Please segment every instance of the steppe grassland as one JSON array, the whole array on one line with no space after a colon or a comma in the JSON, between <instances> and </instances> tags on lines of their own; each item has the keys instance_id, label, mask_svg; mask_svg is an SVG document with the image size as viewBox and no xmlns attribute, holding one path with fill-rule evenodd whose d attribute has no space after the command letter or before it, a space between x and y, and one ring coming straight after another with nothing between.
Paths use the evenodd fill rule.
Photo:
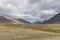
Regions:
<instances>
[{"instance_id":1,"label":"steppe grassland","mask_svg":"<svg viewBox=\"0 0 60 40\"><path fill-rule=\"evenodd\" d=\"M52 40L53 37L53 40L55 40L56 37L56 40L58 40L60 37L60 24L0 24L0 40L48 40L48 39ZM54 37L55 37L55 38L54 39Z\"/></svg>"}]
</instances>

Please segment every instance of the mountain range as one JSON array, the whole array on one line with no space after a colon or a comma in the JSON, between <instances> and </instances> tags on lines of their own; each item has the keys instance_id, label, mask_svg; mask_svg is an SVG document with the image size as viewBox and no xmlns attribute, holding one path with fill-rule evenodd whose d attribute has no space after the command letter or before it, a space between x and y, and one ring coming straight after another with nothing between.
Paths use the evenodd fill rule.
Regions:
<instances>
[{"instance_id":1,"label":"mountain range","mask_svg":"<svg viewBox=\"0 0 60 40\"><path fill-rule=\"evenodd\" d=\"M18 18L20 19L15 19L11 17L7 16L0 16L0 23L15 23L26 24L24 23L28 24L26 23L30 24L30 22L23 20L25 19Z\"/></svg>"},{"instance_id":2,"label":"mountain range","mask_svg":"<svg viewBox=\"0 0 60 40\"><path fill-rule=\"evenodd\" d=\"M33 23L30 23L30 22L20 18L16 19L8 16L0 16L0 23L13 23L26 24L31 24ZM60 13L57 14L50 19L49 20L45 20L42 22L38 22L38 21L34 23L33 24L56 24L60 23Z\"/></svg>"}]
</instances>

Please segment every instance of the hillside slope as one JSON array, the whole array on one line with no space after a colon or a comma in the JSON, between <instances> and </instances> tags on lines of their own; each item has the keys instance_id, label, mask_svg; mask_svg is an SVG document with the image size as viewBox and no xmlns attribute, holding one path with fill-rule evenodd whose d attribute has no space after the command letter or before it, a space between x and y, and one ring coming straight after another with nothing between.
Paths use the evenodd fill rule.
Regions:
<instances>
[{"instance_id":1,"label":"hillside slope","mask_svg":"<svg viewBox=\"0 0 60 40\"><path fill-rule=\"evenodd\" d=\"M50 23L57 24L57 23L60 24L60 13L57 14L50 19L48 20L46 20L42 23L47 23L48 25L48 23L52 24Z\"/></svg>"},{"instance_id":2,"label":"hillside slope","mask_svg":"<svg viewBox=\"0 0 60 40\"><path fill-rule=\"evenodd\" d=\"M31 23L27 21L20 18L21 19L17 19L7 16L0 16L0 23L16 23L21 24L25 24L28 23L26 24L30 23L29 24Z\"/></svg>"}]
</instances>

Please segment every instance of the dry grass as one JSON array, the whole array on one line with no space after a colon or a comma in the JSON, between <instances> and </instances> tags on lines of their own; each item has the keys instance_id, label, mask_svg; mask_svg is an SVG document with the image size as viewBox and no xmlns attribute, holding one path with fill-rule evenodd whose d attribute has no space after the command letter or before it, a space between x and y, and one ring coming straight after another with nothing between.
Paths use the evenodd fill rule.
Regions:
<instances>
[{"instance_id":1,"label":"dry grass","mask_svg":"<svg viewBox=\"0 0 60 40\"><path fill-rule=\"evenodd\" d=\"M24 28L36 30L40 31L44 31L51 32L60 33L60 24L5 24L5 26L10 27L15 27Z\"/></svg>"},{"instance_id":2,"label":"dry grass","mask_svg":"<svg viewBox=\"0 0 60 40\"><path fill-rule=\"evenodd\" d=\"M55 40L55 38L58 38L56 40L59 39L60 40L59 37L60 39L60 25L58 24L35 24L37 25L33 24L0 24L0 40L46 40L50 39L51 40L53 37L53 40Z\"/></svg>"},{"instance_id":3,"label":"dry grass","mask_svg":"<svg viewBox=\"0 0 60 40\"><path fill-rule=\"evenodd\" d=\"M60 33L60 24L43 24L45 25L41 24L42 25L32 25L28 27L25 28L28 28L36 30L46 31L51 32Z\"/></svg>"}]
</instances>

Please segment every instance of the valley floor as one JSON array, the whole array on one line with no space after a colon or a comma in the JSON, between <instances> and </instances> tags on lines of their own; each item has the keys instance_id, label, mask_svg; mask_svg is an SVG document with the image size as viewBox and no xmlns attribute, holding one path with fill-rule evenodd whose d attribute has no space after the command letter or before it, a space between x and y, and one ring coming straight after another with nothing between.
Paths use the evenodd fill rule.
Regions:
<instances>
[{"instance_id":1,"label":"valley floor","mask_svg":"<svg viewBox=\"0 0 60 40\"><path fill-rule=\"evenodd\" d=\"M52 24L54 25L50 24L47 24L35 25L34 24L32 25L33 24L29 25L17 24L0 24L0 40L60 40L60 30L59 32L60 28L59 29L60 25L58 24ZM48 29L50 30L45 30ZM57 33L57 31L58 31L58 32Z\"/></svg>"}]
</instances>

